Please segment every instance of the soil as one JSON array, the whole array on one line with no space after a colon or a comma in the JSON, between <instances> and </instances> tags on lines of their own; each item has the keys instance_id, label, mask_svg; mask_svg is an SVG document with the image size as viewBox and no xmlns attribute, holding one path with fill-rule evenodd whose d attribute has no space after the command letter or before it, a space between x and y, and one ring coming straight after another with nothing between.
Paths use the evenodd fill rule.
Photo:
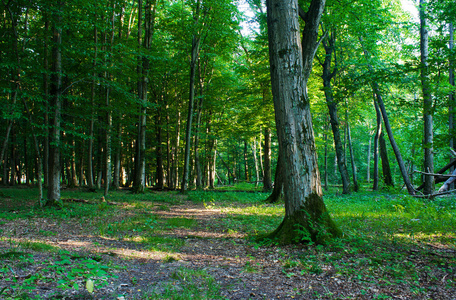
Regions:
<instances>
[{"instance_id":1,"label":"soil","mask_svg":"<svg viewBox=\"0 0 456 300\"><path fill-rule=\"evenodd\" d=\"M179 281L172 275L182 268L206 271L221 288L218 294L225 299L378 299L382 298L399 299L456 299L455 288L445 288L445 278L438 278L438 282L424 294L414 294L406 284L396 284L386 285L364 280L355 274L348 276L337 274L331 265L322 265L321 272L311 273L304 273L292 267L284 270L284 262L287 258L302 257L313 253L312 247L300 246L277 247L271 246L259 246L251 242L241 233L228 232L214 225L220 218L224 218L224 213L216 209L207 209L202 205L184 202L184 204L172 207L168 210L160 210L156 207L153 213L165 217L184 217L197 219L198 226L191 229L177 228L168 234L185 241L184 246L170 257L167 253L148 251L142 243L121 239L111 239L92 234L95 229L70 219L57 222L49 218L38 218L7 220L0 220L1 233L3 237L0 242L0 254L11 250L11 239L18 241L32 241L39 240L66 250L79 253L83 256L98 256L103 263L118 267L114 271L118 278L110 278L107 285L90 294L84 288L78 291L71 289L64 292L60 297L66 299L141 299L147 294L159 294L174 284L178 290ZM11 264L18 280L35 273L37 269L51 254L26 250L34 256L35 262L24 266ZM40 299L55 299L53 284L37 282L38 288L30 292ZM38 236L44 232L54 232L52 236ZM0 281L0 291L8 283ZM131 214L133 210L125 210L124 214ZM120 221L126 215L118 215ZM8 264L8 259L4 259L3 264Z\"/></svg>"}]
</instances>

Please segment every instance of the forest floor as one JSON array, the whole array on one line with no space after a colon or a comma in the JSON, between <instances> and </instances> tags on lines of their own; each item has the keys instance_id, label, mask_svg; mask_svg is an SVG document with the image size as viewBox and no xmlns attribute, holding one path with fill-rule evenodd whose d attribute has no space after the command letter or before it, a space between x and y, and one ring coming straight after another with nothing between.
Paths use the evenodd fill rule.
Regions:
<instances>
[{"instance_id":1,"label":"forest floor","mask_svg":"<svg viewBox=\"0 0 456 300\"><path fill-rule=\"evenodd\" d=\"M99 195L77 192L67 194L64 209L40 209L19 190L0 189L0 299L11 299L456 299L456 208L443 206L454 201L439 203L438 214L430 217L405 215L413 200L399 196L381 196L370 194L339 200L333 196L327 203L335 220L346 234L344 238L328 245L305 245L283 246L258 244L252 237L272 230L277 227L283 216L283 204L272 205L260 203L266 194L196 192L186 196L171 192L149 192L144 196L116 192L112 205L98 201ZM345 216L352 204L374 206L378 214L370 214L365 208L359 215L352 206L353 215ZM416 225L436 218L432 233ZM427 203L424 209L434 211L434 204ZM415 207L413 213L422 215L422 210ZM348 210L339 210L343 202Z\"/></svg>"}]
</instances>

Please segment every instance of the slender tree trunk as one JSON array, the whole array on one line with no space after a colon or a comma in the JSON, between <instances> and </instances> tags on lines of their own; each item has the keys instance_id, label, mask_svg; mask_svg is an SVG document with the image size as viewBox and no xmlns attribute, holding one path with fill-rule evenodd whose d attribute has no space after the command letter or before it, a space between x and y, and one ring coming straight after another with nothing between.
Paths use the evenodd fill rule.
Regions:
<instances>
[{"instance_id":1,"label":"slender tree trunk","mask_svg":"<svg viewBox=\"0 0 456 300\"><path fill-rule=\"evenodd\" d=\"M455 139L455 125L454 127L455 119L455 112L456 106L455 95L454 91L449 93L449 120L450 148L454 150L456 146ZM449 84L454 87L455 85L454 67L454 63L452 59L449 59ZM449 48L452 52L454 48L454 27L453 23L449 23ZM450 188L454 188L454 183L450 183ZM455 168L451 168L450 171L452 174Z\"/></svg>"},{"instance_id":2,"label":"slender tree trunk","mask_svg":"<svg viewBox=\"0 0 456 300\"><path fill-rule=\"evenodd\" d=\"M273 190L271 194L265 201L265 202L270 203L275 203L279 202L282 198L283 194L284 174L283 163L283 158L281 154L280 149L279 151L277 163L274 181L274 186Z\"/></svg>"},{"instance_id":3,"label":"slender tree trunk","mask_svg":"<svg viewBox=\"0 0 456 300\"><path fill-rule=\"evenodd\" d=\"M87 172L87 181L89 189L94 189L94 169L93 164L94 156L93 152L94 136L95 112L96 83L96 78L97 74L96 71L98 51L98 31L95 25L94 34L94 43L95 45L93 62L92 66L93 68L91 90L91 115L89 129L88 151Z\"/></svg>"},{"instance_id":4,"label":"slender tree trunk","mask_svg":"<svg viewBox=\"0 0 456 300\"><path fill-rule=\"evenodd\" d=\"M397 162L406 187L410 195L415 195L415 190L411 182L399 149L394 137L386 110L383 100L382 94L379 86L377 82L373 81L371 84L375 97L377 103L383 119L384 123L390 142L396 157ZM366 58L370 58L370 55L364 47L363 40L361 37L359 39L364 51ZM373 67L368 63L368 67L371 72L373 72Z\"/></svg>"},{"instance_id":5,"label":"slender tree trunk","mask_svg":"<svg viewBox=\"0 0 456 300\"><path fill-rule=\"evenodd\" d=\"M429 70L428 55L429 57L428 40L428 27L425 8L427 4L426 0L420 0L420 41L421 63L421 79L423 98L423 108L424 130L424 170L426 174L424 176L424 182L425 184L423 192L427 195L432 193L434 189L434 179L433 175L429 175L426 173L434 173L433 135L433 103L430 89Z\"/></svg>"},{"instance_id":6,"label":"slender tree trunk","mask_svg":"<svg viewBox=\"0 0 456 300\"><path fill-rule=\"evenodd\" d=\"M346 165L346 160L345 153L340 133L340 125L337 111L337 105L334 99L332 89L331 80L335 75L337 71L336 67L331 73L331 60L335 45L335 39L332 33L330 38L326 38L323 43L326 55L323 64L322 62L323 71L322 76L326 101L329 113L331 126L333 134L338 167L342 181L343 189L343 194L350 194L350 181Z\"/></svg>"},{"instance_id":7,"label":"slender tree trunk","mask_svg":"<svg viewBox=\"0 0 456 300\"><path fill-rule=\"evenodd\" d=\"M110 100L110 90L111 92L110 82L112 79L110 73L107 71L105 71L105 80L107 84L105 91L106 122L105 137L104 139L105 143L105 148L104 165L105 169L104 196L106 197L108 194L112 179L111 173L112 153L111 142L112 120L112 116ZM111 22L112 26L111 31L111 36L109 41L107 39L107 31L105 34L105 44L107 48L109 43L109 49L106 49L109 53L105 57L105 67L109 69L111 62L111 58L107 56L112 56L112 52L114 39L115 11L115 5L112 1L112 13Z\"/></svg>"},{"instance_id":8,"label":"slender tree trunk","mask_svg":"<svg viewBox=\"0 0 456 300\"><path fill-rule=\"evenodd\" d=\"M178 188L179 178L179 160L180 150L179 152L180 146L180 138L181 118L181 114L180 107L178 107L177 120L176 133L176 137L173 157L173 189L177 189Z\"/></svg>"},{"instance_id":9,"label":"slender tree trunk","mask_svg":"<svg viewBox=\"0 0 456 300\"><path fill-rule=\"evenodd\" d=\"M258 164L257 149L257 144L256 137L253 141L252 146L252 151L254 160L255 170L255 187L258 187L259 181L259 168Z\"/></svg>"},{"instance_id":10,"label":"slender tree trunk","mask_svg":"<svg viewBox=\"0 0 456 300\"><path fill-rule=\"evenodd\" d=\"M185 148L184 165L183 175L181 187L181 192L184 193L187 191L188 180L190 168L190 154L191 150L192 130L192 124L194 103L195 87L195 83L197 63L199 56L201 38L194 31L192 41L191 57L190 66L190 73L189 96L189 100L187 121L186 134ZM196 11L193 17L195 26L198 23L201 3L200 0L198 0L196 5Z\"/></svg>"},{"instance_id":11,"label":"slender tree trunk","mask_svg":"<svg viewBox=\"0 0 456 300\"><path fill-rule=\"evenodd\" d=\"M377 191L379 189L378 185L379 171L379 141L380 135L382 131L382 118L379 106L375 98L375 92L374 95L374 105L376 113L376 131L374 139L374 161L373 182L373 191Z\"/></svg>"},{"instance_id":12,"label":"slender tree trunk","mask_svg":"<svg viewBox=\"0 0 456 300\"><path fill-rule=\"evenodd\" d=\"M120 188L121 178L121 172L122 164L121 166L122 152L122 124L121 120L122 116L119 116L119 118L117 126L117 137L115 153L114 164L114 172L113 183L112 185L115 190L117 190Z\"/></svg>"},{"instance_id":13,"label":"slender tree trunk","mask_svg":"<svg viewBox=\"0 0 456 300\"><path fill-rule=\"evenodd\" d=\"M382 131L379 138L380 154L382 166L383 179L386 186L388 186L393 187L394 185L390 166L389 161L387 150L386 143L383 132Z\"/></svg>"},{"instance_id":14,"label":"slender tree trunk","mask_svg":"<svg viewBox=\"0 0 456 300\"><path fill-rule=\"evenodd\" d=\"M51 86L50 95L50 106L51 112L50 121L49 156L49 182L47 194L47 205L54 205L60 201L60 181L61 175L60 152L60 122L61 118L62 74L62 56L61 52L62 38L62 25L63 3L61 0L57 0L55 4L56 11L54 14L53 36L52 59L53 57L52 66Z\"/></svg>"},{"instance_id":15,"label":"slender tree trunk","mask_svg":"<svg viewBox=\"0 0 456 300\"><path fill-rule=\"evenodd\" d=\"M23 101L25 109L26 109L29 123L32 129L33 142L35 154L37 159L37 178L39 193L39 200L40 206L44 204L43 184L42 177L42 168L43 164L42 161L40 148L39 144L38 139L35 132L34 133L34 128L32 116L25 98L23 98Z\"/></svg>"},{"instance_id":16,"label":"slender tree trunk","mask_svg":"<svg viewBox=\"0 0 456 300\"><path fill-rule=\"evenodd\" d=\"M43 158L43 168L44 186L48 186L48 182L49 174L48 170L49 162L48 164L49 156L49 113L48 115L49 109L49 57L48 50L49 28L49 20L48 15L45 11L44 16L44 33L43 56L43 66L44 70L43 75L43 91L45 102L45 109L44 122L46 126L44 135Z\"/></svg>"},{"instance_id":17,"label":"slender tree trunk","mask_svg":"<svg viewBox=\"0 0 456 300\"><path fill-rule=\"evenodd\" d=\"M272 189L271 167L271 129L267 127L265 127L264 136L264 145L263 149L264 157L263 161L264 161L263 165L264 169L263 174L263 192L270 192Z\"/></svg>"},{"instance_id":18,"label":"slender tree trunk","mask_svg":"<svg viewBox=\"0 0 456 300\"><path fill-rule=\"evenodd\" d=\"M201 76L201 67L197 69L199 69L199 78L200 86L199 93L200 91L199 100L197 106L197 111L195 131L194 142L195 140L194 146L195 158L196 180L196 188L201 189L203 184L202 181L202 172L200 156L200 131L202 115L203 107L203 85L202 80L205 80Z\"/></svg>"},{"instance_id":19,"label":"slender tree trunk","mask_svg":"<svg viewBox=\"0 0 456 300\"><path fill-rule=\"evenodd\" d=\"M351 138L351 132L349 123L348 118L348 109L346 112L346 116L347 120L346 123L347 129L347 133L348 145L350 153L351 162L352 168L352 172L354 187L353 187L355 192L357 192L359 191L359 187L357 177L357 169L355 159L354 151Z\"/></svg>"},{"instance_id":20,"label":"slender tree trunk","mask_svg":"<svg viewBox=\"0 0 456 300\"><path fill-rule=\"evenodd\" d=\"M299 38L298 5L298 0L267 0L267 11L271 80L279 145L279 150L284 156L284 171L285 217L279 228L268 237L283 244L312 241L322 243L334 236L339 236L340 232L332 221L323 202L320 178L318 168L314 137L310 112L310 103L307 93L307 82L310 75L313 60L317 47L319 21L325 5L325 0L312 0L305 17L302 45Z\"/></svg>"},{"instance_id":21,"label":"slender tree trunk","mask_svg":"<svg viewBox=\"0 0 456 300\"><path fill-rule=\"evenodd\" d=\"M324 142L324 189L326 192L329 188L328 183L328 138L326 125L325 124Z\"/></svg>"},{"instance_id":22,"label":"slender tree trunk","mask_svg":"<svg viewBox=\"0 0 456 300\"><path fill-rule=\"evenodd\" d=\"M370 165L371 161L372 141L370 134L369 136L368 153L367 159L367 163L366 178L367 183L370 183Z\"/></svg>"}]
</instances>

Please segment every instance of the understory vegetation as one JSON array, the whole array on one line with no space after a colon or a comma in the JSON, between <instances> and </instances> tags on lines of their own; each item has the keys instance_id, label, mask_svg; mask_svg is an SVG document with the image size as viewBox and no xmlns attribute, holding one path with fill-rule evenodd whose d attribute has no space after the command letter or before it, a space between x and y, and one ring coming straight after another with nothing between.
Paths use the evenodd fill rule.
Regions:
<instances>
[{"instance_id":1,"label":"understory vegetation","mask_svg":"<svg viewBox=\"0 0 456 300\"><path fill-rule=\"evenodd\" d=\"M262 201L269 195L261 192L221 190L207 191L192 191L185 195L174 192L147 192L141 195L133 194L128 191L113 191L108 199L102 199L102 194L76 189L62 190L64 208L41 208L37 205L35 188L0 188L0 297L4 299L52 299L69 297L83 299L228 299L236 292L244 298L255 298L350 299L355 298L386 299L398 296L420 299L444 299L456 294L456 204L453 196L429 200L419 199L393 192L361 192L342 197L332 191L325 193L325 201L332 217L344 233L343 237L325 245L308 245L280 246L256 242L256 237L275 230L282 220L284 213L283 203L266 204ZM268 281L261 292L249 287L245 282Z\"/></svg>"}]
</instances>

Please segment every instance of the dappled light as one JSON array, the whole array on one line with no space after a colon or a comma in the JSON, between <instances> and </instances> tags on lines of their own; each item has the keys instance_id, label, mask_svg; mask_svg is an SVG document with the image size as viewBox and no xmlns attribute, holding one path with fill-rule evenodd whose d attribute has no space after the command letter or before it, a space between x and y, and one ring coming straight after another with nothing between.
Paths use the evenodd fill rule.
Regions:
<instances>
[{"instance_id":1,"label":"dappled light","mask_svg":"<svg viewBox=\"0 0 456 300\"><path fill-rule=\"evenodd\" d=\"M282 220L284 212L283 203L271 204L262 203L268 194L233 193L228 195L217 192L190 192L185 198L173 192L147 193L130 199L125 191L113 192L112 198L121 199L127 205L100 207L98 203L66 202L64 208L24 209L13 211L1 206L0 219L2 234L0 241L0 256L2 260L0 278L11 283L6 295L15 295L29 290L44 299L59 295L86 297L90 294L85 286L90 278L94 283L94 294L98 297L134 297L143 299L172 298L183 291L203 296L207 292L212 293L211 299L224 298L283 298L290 297L310 299L318 294L322 297L375 297L380 295L410 298L431 297L437 299L446 299L456 291L456 280L453 271L456 267L455 208L450 198L432 202L416 199L409 196L379 193L374 196L366 192L343 197L333 194L326 194L328 209L337 224L344 231L344 236L325 245L300 244L293 246L277 246L274 241L258 243L257 238L274 230ZM92 197L90 193L75 190L65 192L63 197L85 199ZM3 190L7 197L21 201L29 201L21 195L14 195L14 190Z\"/></svg>"}]
</instances>

